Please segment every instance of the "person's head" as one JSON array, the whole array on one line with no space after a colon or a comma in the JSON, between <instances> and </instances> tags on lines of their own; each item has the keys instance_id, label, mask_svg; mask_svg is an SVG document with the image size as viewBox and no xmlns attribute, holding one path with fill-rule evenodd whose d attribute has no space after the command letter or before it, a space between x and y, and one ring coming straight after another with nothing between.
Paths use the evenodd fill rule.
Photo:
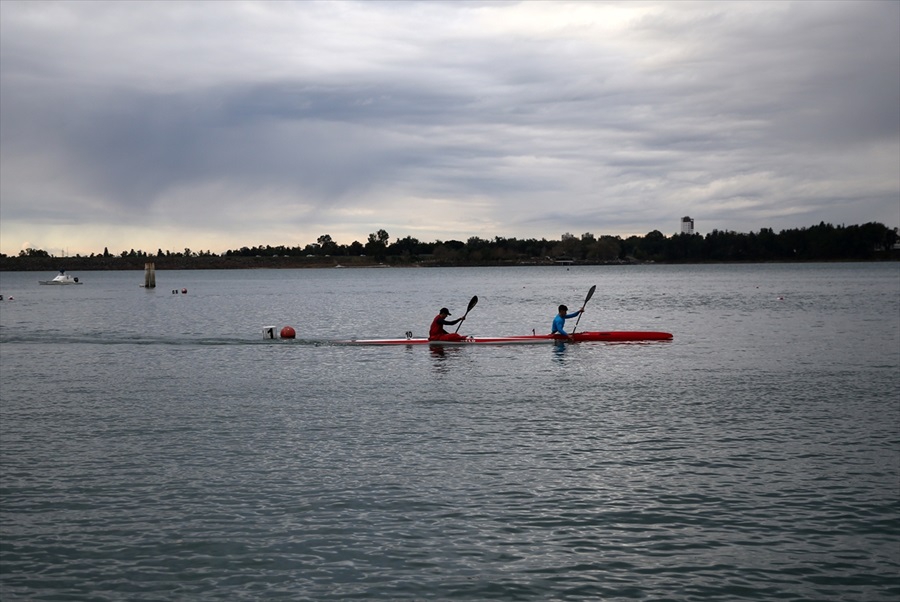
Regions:
<instances>
[{"instance_id":1,"label":"person's head","mask_svg":"<svg viewBox=\"0 0 900 602\"><path fill-rule=\"evenodd\" d=\"M560 315L565 315L568 311L568 310L567 306L563 305L559 305L558 310Z\"/></svg>"},{"instance_id":2,"label":"person's head","mask_svg":"<svg viewBox=\"0 0 900 602\"><path fill-rule=\"evenodd\" d=\"M440 309L439 314L443 316L447 316L451 315L451 312L445 307Z\"/></svg>"}]
</instances>

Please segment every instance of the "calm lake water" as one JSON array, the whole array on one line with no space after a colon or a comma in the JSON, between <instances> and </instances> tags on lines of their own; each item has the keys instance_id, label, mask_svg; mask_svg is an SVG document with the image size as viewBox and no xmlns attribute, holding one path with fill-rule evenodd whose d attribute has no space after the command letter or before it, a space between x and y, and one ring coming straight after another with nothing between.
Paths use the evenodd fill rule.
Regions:
<instances>
[{"instance_id":1,"label":"calm lake water","mask_svg":"<svg viewBox=\"0 0 900 602\"><path fill-rule=\"evenodd\" d=\"M0 599L13 600L680 600L897 600L900 585L900 263L868 264L648 266L454 269L361 269L158 272L156 290L142 289L143 272L78 272L81 286L38 286L53 273L0 273L0 323ZM473 294L481 299L459 332L485 336L548 332L557 304L578 308L593 284L598 285L578 330L662 330L674 333L674 341L652 343L453 347L348 347L326 344L332 339L422 336L441 305L460 317ZM293 325L299 340L263 340L262 328Z\"/></svg>"}]
</instances>

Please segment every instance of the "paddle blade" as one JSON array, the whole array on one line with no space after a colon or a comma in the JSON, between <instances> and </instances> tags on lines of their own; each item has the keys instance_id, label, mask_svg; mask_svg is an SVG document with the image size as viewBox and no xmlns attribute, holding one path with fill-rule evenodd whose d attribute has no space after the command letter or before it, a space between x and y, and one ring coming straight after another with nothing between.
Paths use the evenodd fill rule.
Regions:
<instances>
[{"instance_id":1,"label":"paddle blade","mask_svg":"<svg viewBox=\"0 0 900 602\"><path fill-rule=\"evenodd\" d=\"M589 290L587 294L584 302L582 308L586 305L593 295L597 285L593 285ZM572 334L574 335L580 320L582 314L579 312L578 318L574 327L573 326Z\"/></svg>"},{"instance_id":2,"label":"paddle blade","mask_svg":"<svg viewBox=\"0 0 900 602\"><path fill-rule=\"evenodd\" d=\"M463 317L466 317L469 312L477 304L478 300L478 296L473 296L468 304L467 309ZM456 330L454 332L458 332L461 325L461 321L457 326Z\"/></svg>"}]
</instances>

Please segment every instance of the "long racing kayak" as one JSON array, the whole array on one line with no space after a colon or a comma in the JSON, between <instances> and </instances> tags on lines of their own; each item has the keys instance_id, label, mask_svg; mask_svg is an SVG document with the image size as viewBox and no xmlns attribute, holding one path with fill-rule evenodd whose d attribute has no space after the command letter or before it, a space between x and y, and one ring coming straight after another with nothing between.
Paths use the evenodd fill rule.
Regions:
<instances>
[{"instance_id":1,"label":"long racing kayak","mask_svg":"<svg viewBox=\"0 0 900 602\"><path fill-rule=\"evenodd\" d=\"M532 335L497 337L480 337L470 336L456 341L430 340L426 338L376 339L357 339L333 341L332 344L343 345L476 345L534 344L552 342L564 343L569 340L565 337L557 335L545 334L541 335ZM664 341L673 339L673 335L667 332L645 331L586 331L574 333L572 342L618 342L641 341Z\"/></svg>"}]
</instances>

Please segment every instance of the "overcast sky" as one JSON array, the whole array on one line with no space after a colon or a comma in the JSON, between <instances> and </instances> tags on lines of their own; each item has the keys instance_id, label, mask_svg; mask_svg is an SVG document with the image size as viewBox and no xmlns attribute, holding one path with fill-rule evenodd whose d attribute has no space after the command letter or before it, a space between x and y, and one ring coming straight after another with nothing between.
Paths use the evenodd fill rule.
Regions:
<instances>
[{"instance_id":1,"label":"overcast sky","mask_svg":"<svg viewBox=\"0 0 900 602\"><path fill-rule=\"evenodd\" d=\"M0 251L11 255L29 247L73 255L130 250L224 250L257 245L307 245L325 233L343 245L385 228L392 240L409 236L425 241L502 237L559 239L565 232L622 235L678 232L682 215L695 218L697 232L779 230L819 224L900 223L900 1L604 2L52 2L0 1Z\"/></svg>"}]
</instances>

